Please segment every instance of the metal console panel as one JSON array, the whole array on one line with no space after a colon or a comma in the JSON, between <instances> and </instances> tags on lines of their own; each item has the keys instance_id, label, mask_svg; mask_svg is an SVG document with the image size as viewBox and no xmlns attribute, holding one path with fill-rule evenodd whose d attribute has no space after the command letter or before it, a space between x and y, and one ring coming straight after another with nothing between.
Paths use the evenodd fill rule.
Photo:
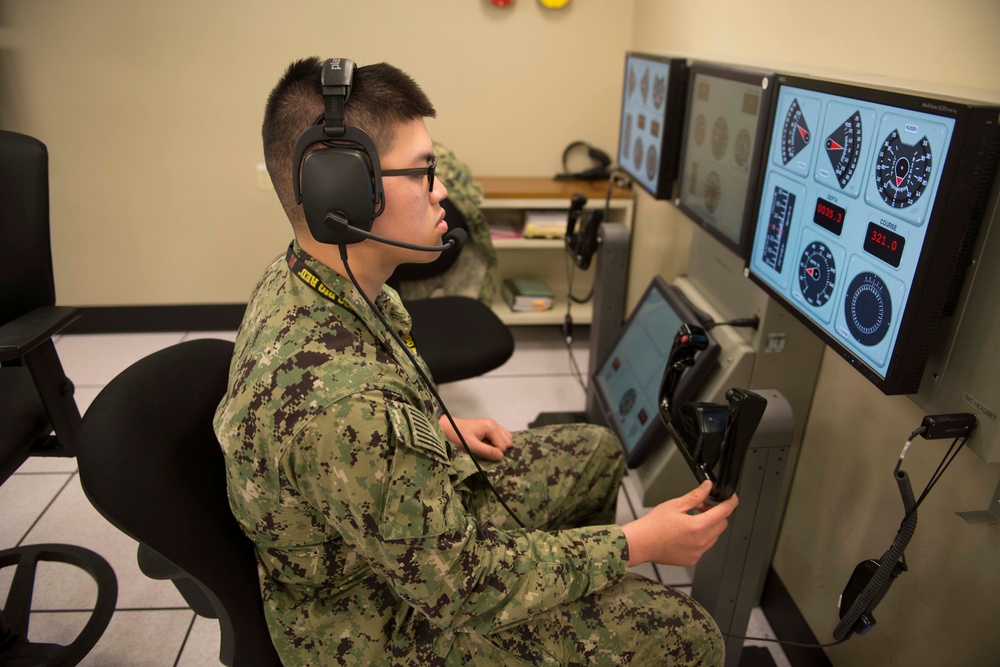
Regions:
<instances>
[{"instance_id":1,"label":"metal console panel","mask_svg":"<svg viewBox=\"0 0 1000 667\"><path fill-rule=\"evenodd\" d=\"M774 550L783 515L782 488L787 465L792 453L794 421L791 406L778 390L753 390L767 399L768 405L749 448L738 487L739 506L730 518L730 524L717 543L701 559L695 569L692 595L713 617L723 633L739 636L745 636L752 608L758 605L767 572ZM731 638L726 640L726 667L735 667L739 664L743 639Z\"/></svg>"}]
</instances>

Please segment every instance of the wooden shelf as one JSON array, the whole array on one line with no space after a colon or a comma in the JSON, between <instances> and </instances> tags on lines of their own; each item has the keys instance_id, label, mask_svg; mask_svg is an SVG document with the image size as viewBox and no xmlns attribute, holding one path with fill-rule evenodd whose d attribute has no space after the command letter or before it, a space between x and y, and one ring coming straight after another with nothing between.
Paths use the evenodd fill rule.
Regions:
<instances>
[{"instance_id":1,"label":"wooden shelf","mask_svg":"<svg viewBox=\"0 0 1000 667\"><path fill-rule=\"evenodd\" d=\"M543 325L562 324L566 313L566 297L569 287L566 274L567 253L563 239L513 238L492 239L498 258L497 282L498 290L492 310L508 325ZM488 220L497 224L523 224L525 212L541 210L568 211L572 195L579 192L587 197L586 210L604 209L607 196L608 181L558 181L550 177L486 177L478 179L485 193L482 209ZM555 294L554 307L548 312L513 312L498 291L504 278L532 277L544 280ZM631 189L613 186L608 215L610 221L623 223L631 227L633 212L633 193ZM573 293L586 294L592 287L595 271L593 265L587 272L574 268ZM573 304L573 319L580 324L590 324L593 307L589 304Z\"/></svg>"},{"instance_id":2,"label":"wooden shelf","mask_svg":"<svg viewBox=\"0 0 1000 667\"><path fill-rule=\"evenodd\" d=\"M544 199L569 200L574 193L582 193L590 200L602 200L607 197L607 181L556 180L550 177L484 177L477 179L484 189L486 199L515 199L519 200ZM614 185L612 191L612 199L632 199L634 193L631 189Z\"/></svg>"}]
</instances>

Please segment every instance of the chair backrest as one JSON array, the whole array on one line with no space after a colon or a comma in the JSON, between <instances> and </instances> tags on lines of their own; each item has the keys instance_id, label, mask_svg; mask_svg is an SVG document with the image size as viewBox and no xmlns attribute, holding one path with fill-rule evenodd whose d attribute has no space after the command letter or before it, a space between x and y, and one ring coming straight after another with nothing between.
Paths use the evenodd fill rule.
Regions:
<instances>
[{"instance_id":1,"label":"chair backrest","mask_svg":"<svg viewBox=\"0 0 1000 667\"><path fill-rule=\"evenodd\" d=\"M50 242L49 219L48 155L45 145L36 139L19 133L0 130L0 235L0 284L4 285L0 293L0 324L4 324L34 309L55 304L55 292Z\"/></svg>"},{"instance_id":2,"label":"chair backrest","mask_svg":"<svg viewBox=\"0 0 1000 667\"><path fill-rule=\"evenodd\" d=\"M223 453L213 430L213 414L225 391L234 344L227 341L204 339L181 343L156 352L130 366L105 387L86 411L78 440L78 459L81 483L90 501L110 522L190 575L217 607L223 639L221 660L225 665L280 665L268 633L260 596L254 548L229 511Z\"/></svg>"},{"instance_id":3,"label":"chair backrest","mask_svg":"<svg viewBox=\"0 0 1000 667\"><path fill-rule=\"evenodd\" d=\"M387 282L395 288L402 282L425 279L442 275L453 265L458 258L461 248L453 248L443 252L433 262L403 264L399 265ZM448 224L449 231L455 229L461 229L469 231L465 217L454 205L449 199L443 199L440 204L445 211L445 218Z\"/></svg>"}]
</instances>

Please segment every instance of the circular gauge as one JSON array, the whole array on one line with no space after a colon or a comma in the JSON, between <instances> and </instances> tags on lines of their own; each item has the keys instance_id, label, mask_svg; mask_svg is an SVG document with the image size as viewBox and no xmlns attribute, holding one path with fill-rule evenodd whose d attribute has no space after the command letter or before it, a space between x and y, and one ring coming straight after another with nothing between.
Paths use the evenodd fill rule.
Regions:
<instances>
[{"instance_id":1,"label":"circular gauge","mask_svg":"<svg viewBox=\"0 0 1000 667\"><path fill-rule=\"evenodd\" d=\"M855 111L853 115L837 127L826 139L826 151L841 188L845 188L855 172L857 166L862 144L862 122L860 112Z\"/></svg>"},{"instance_id":2,"label":"circular gauge","mask_svg":"<svg viewBox=\"0 0 1000 667\"><path fill-rule=\"evenodd\" d=\"M746 167L749 161L750 157L752 141L749 131L744 128L739 131L736 137L734 145L734 157L736 164L740 167Z\"/></svg>"},{"instance_id":3,"label":"circular gauge","mask_svg":"<svg viewBox=\"0 0 1000 667\"><path fill-rule=\"evenodd\" d=\"M809 144L811 138L811 134L806 123L804 114L797 99L794 99L787 112L782 128L781 151L783 163L787 165L791 160Z\"/></svg>"},{"instance_id":4,"label":"circular gauge","mask_svg":"<svg viewBox=\"0 0 1000 667\"><path fill-rule=\"evenodd\" d=\"M633 159L636 169L641 170L643 165L644 149L644 144L641 137L637 137L633 149Z\"/></svg>"},{"instance_id":5,"label":"circular gauge","mask_svg":"<svg viewBox=\"0 0 1000 667\"><path fill-rule=\"evenodd\" d=\"M888 331L892 315L892 307L890 295L887 286L879 276L870 272L862 272L853 279L847 289L845 301L845 314L848 328L858 342L867 346L873 346L882 341Z\"/></svg>"},{"instance_id":6,"label":"circular gauge","mask_svg":"<svg viewBox=\"0 0 1000 667\"><path fill-rule=\"evenodd\" d=\"M646 155L646 176L652 181L656 176L658 164L658 153L655 144L651 144L648 149Z\"/></svg>"},{"instance_id":7,"label":"circular gauge","mask_svg":"<svg viewBox=\"0 0 1000 667\"><path fill-rule=\"evenodd\" d=\"M637 396L635 389L629 388L624 394L621 399L618 407L620 416L625 416L630 413L635 403Z\"/></svg>"},{"instance_id":8,"label":"circular gauge","mask_svg":"<svg viewBox=\"0 0 1000 667\"><path fill-rule=\"evenodd\" d=\"M829 248L822 242L814 241L807 245L800 259L798 277L800 289L806 302L815 307L823 306L830 298L836 283L836 263L833 255Z\"/></svg>"},{"instance_id":9,"label":"circular gauge","mask_svg":"<svg viewBox=\"0 0 1000 667\"><path fill-rule=\"evenodd\" d=\"M695 119L694 123L693 134L696 145L700 146L703 144L706 134L707 122L703 114L699 114Z\"/></svg>"},{"instance_id":10,"label":"circular gauge","mask_svg":"<svg viewBox=\"0 0 1000 667\"><path fill-rule=\"evenodd\" d=\"M713 156L716 160L721 160L725 153L728 146L728 122L724 116L719 116L713 125L711 137L711 148Z\"/></svg>"},{"instance_id":11,"label":"circular gauge","mask_svg":"<svg viewBox=\"0 0 1000 667\"><path fill-rule=\"evenodd\" d=\"M914 145L908 145L903 142L898 130L894 129L884 141L878 155L875 171L876 186L881 197L885 203L894 208L906 208L915 203L923 193L930 178L932 159L931 147L926 136Z\"/></svg>"},{"instance_id":12,"label":"circular gauge","mask_svg":"<svg viewBox=\"0 0 1000 667\"><path fill-rule=\"evenodd\" d=\"M717 210L721 197L721 192L722 186L720 177L714 170L708 174L705 181L703 193L705 205L709 212L713 213Z\"/></svg>"}]
</instances>

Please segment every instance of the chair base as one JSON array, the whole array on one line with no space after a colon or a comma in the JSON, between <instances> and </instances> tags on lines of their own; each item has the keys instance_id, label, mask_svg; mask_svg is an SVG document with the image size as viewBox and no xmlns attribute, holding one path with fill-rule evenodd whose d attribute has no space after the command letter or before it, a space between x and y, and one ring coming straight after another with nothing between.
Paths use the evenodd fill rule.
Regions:
<instances>
[{"instance_id":1,"label":"chair base","mask_svg":"<svg viewBox=\"0 0 1000 667\"><path fill-rule=\"evenodd\" d=\"M36 544L0 551L0 568L15 566L15 572L7 599L0 615L0 663L13 667L45 665L70 667L79 663L96 644L109 624L115 610L118 588L115 573L106 560L92 551L72 545L50 544ZM98 596L90 618L74 641L66 645L42 643L34 643L28 640L32 597L38 561L60 562L78 567L88 573L98 585Z\"/></svg>"}]
</instances>

